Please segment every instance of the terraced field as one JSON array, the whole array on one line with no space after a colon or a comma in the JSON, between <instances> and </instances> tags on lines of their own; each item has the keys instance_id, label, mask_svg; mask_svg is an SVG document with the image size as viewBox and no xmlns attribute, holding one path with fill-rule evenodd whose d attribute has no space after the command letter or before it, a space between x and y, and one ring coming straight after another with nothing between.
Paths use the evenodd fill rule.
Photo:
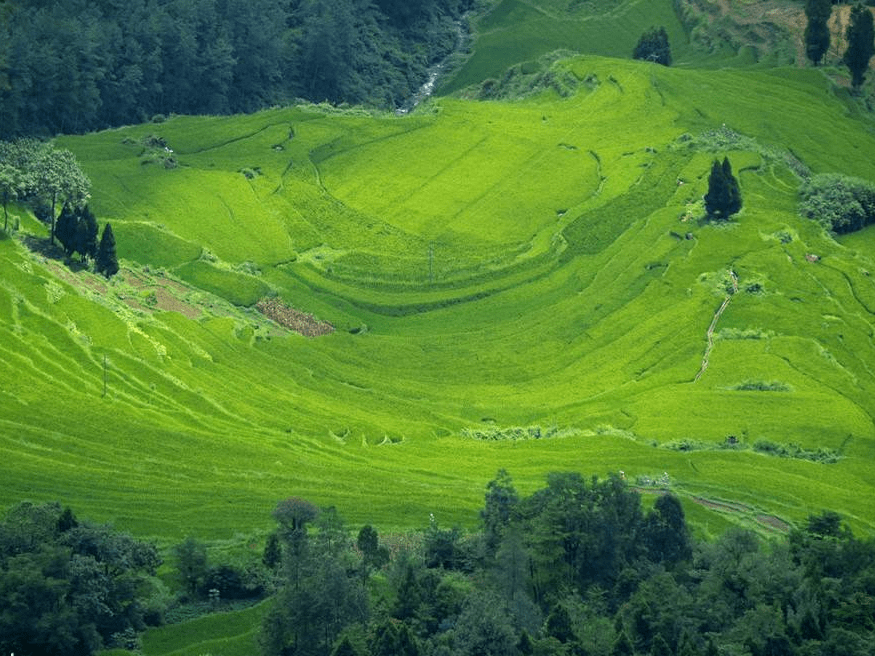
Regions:
<instances>
[{"instance_id":1,"label":"terraced field","mask_svg":"<svg viewBox=\"0 0 875 656\"><path fill-rule=\"evenodd\" d=\"M267 529L275 500L293 494L336 507L352 524L370 522L384 530L424 527L431 512L444 524L475 525L485 483L504 466L524 493L540 486L547 471L622 472L643 489L668 485L684 497L697 530L712 535L734 522L779 531L826 507L841 512L857 532L875 529L873 330L872 235L866 232L838 242L795 212L799 173L835 171L875 179L873 124L834 94L820 71L796 69L677 69L607 57L579 56L553 63L552 76L574 82L568 98L547 89L513 101L475 101L441 96L407 117L305 105L234 117L183 117L57 141L75 152L94 183L92 207L115 231L124 269L112 282L68 267L18 238L0 240L0 436L4 473L0 504L59 498L82 514L170 542L188 534L215 539ZM728 155L739 174L745 209L727 226L704 222L701 199L712 159ZM295 324L333 328L305 338Z\"/></svg>"}]
</instances>

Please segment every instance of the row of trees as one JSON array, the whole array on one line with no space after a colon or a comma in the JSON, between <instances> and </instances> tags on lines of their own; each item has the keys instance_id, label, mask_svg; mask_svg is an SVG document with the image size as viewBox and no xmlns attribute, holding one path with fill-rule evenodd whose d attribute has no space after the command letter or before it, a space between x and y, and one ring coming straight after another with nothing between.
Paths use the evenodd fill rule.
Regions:
<instances>
[{"instance_id":1,"label":"row of trees","mask_svg":"<svg viewBox=\"0 0 875 656\"><path fill-rule=\"evenodd\" d=\"M387 107L400 106L424 81L427 67L450 52L457 45L457 22L472 0L132 0L128 2L69 0L26 2L13 1L9 12L0 12L0 79L0 139L16 135L70 133L147 120L155 114L172 112L198 114L246 112L299 97L315 101L366 103Z\"/></svg>"},{"instance_id":2,"label":"row of trees","mask_svg":"<svg viewBox=\"0 0 875 656\"><path fill-rule=\"evenodd\" d=\"M281 588L261 630L265 656L419 656L520 656L524 655L659 656L713 656L729 654L756 656L863 655L875 650L875 628L872 624L875 572L875 542L856 540L833 513L811 517L806 528L774 542L765 542L749 531L731 530L713 543L698 542L691 537L680 502L668 493L657 497L652 510L644 513L639 494L617 477L588 480L575 473L550 474L546 487L525 498L518 495L508 474L502 471L487 487L481 532L467 535L458 529L442 529L433 518L419 544L382 552L379 538L370 526L363 528L354 544L338 517L295 497L279 503L275 513L281 558Z\"/></svg>"},{"instance_id":3,"label":"row of trees","mask_svg":"<svg viewBox=\"0 0 875 656\"><path fill-rule=\"evenodd\" d=\"M875 52L875 29L871 10L861 4L857 4L851 10L849 23L845 31L848 45L843 57L843 63L847 65L852 77L852 86L856 89L862 85L872 57ZM831 39L828 23L832 12L833 0L805 0L805 11L807 23L804 35L807 56L817 67L829 48Z\"/></svg>"},{"instance_id":4,"label":"row of trees","mask_svg":"<svg viewBox=\"0 0 875 656\"><path fill-rule=\"evenodd\" d=\"M501 470L486 488L480 531L441 527L433 516L424 530L385 541L371 525L352 533L335 511L292 496L275 506L276 529L268 538L260 562L248 548L239 562L210 563L207 545L191 538L174 547L166 571L177 573L178 593L172 596L155 574L161 559L154 545L79 518L58 504L18 504L0 522L0 653L86 655L108 646L137 648L137 632L146 625L220 606L219 600L276 596L260 630L264 656L687 656L813 656L823 654L859 656L875 653L875 541L856 539L833 512L812 516L804 528L768 542L745 530L730 530L715 541L701 542L691 537L679 499L659 491L650 511L643 510L640 495L617 476L587 479L575 473L548 474L545 487L523 498L507 473Z\"/></svg>"}]
</instances>

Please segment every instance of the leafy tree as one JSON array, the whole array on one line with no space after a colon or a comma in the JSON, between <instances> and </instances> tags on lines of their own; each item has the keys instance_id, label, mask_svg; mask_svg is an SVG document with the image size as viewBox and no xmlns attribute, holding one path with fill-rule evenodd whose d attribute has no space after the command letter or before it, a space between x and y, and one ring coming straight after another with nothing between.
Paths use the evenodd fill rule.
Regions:
<instances>
[{"instance_id":1,"label":"leafy tree","mask_svg":"<svg viewBox=\"0 0 875 656\"><path fill-rule=\"evenodd\" d=\"M362 555L362 575L364 579L367 579L371 571L383 567L389 560L389 552L387 548L379 544L379 537L376 530L371 525L365 525L359 532L356 543L358 548Z\"/></svg>"},{"instance_id":2,"label":"leafy tree","mask_svg":"<svg viewBox=\"0 0 875 656\"><path fill-rule=\"evenodd\" d=\"M807 23L804 35L807 56L815 66L819 65L823 56L828 50L830 43L830 34L828 23L832 9L832 0L806 0L805 11Z\"/></svg>"},{"instance_id":3,"label":"leafy tree","mask_svg":"<svg viewBox=\"0 0 875 656\"><path fill-rule=\"evenodd\" d=\"M205 578L208 570L208 558L205 544L190 536L183 542L173 547L173 552L177 562L177 571L181 582L188 592L193 595L197 592L198 588Z\"/></svg>"},{"instance_id":4,"label":"leafy tree","mask_svg":"<svg viewBox=\"0 0 875 656\"><path fill-rule=\"evenodd\" d=\"M278 601L265 619L262 629L262 644L267 655L327 655L343 629L354 622L364 622L368 615L367 595L361 577L357 575L358 566L348 566L350 553L344 550L347 545L327 536L317 537L311 546L306 536L306 522L316 518L315 507L297 497L279 503L273 515L286 526L286 553L291 555L292 562L286 567L286 579L278 594ZM324 522L318 531L330 533L335 529Z\"/></svg>"},{"instance_id":5,"label":"leafy tree","mask_svg":"<svg viewBox=\"0 0 875 656\"><path fill-rule=\"evenodd\" d=\"M309 557L309 542L307 530L307 524L313 521L318 515L318 508L311 503L298 497L291 497L278 503L273 513L273 517L279 524L279 535L283 542L283 550L286 560L285 565L292 582L297 586L300 582Z\"/></svg>"},{"instance_id":6,"label":"leafy tree","mask_svg":"<svg viewBox=\"0 0 875 656\"><path fill-rule=\"evenodd\" d=\"M96 271L104 274L107 279L116 274L119 270L119 265L116 253L116 244L111 224L107 223L103 230L96 255Z\"/></svg>"},{"instance_id":7,"label":"leafy tree","mask_svg":"<svg viewBox=\"0 0 875 656\"><path fill-rule=\"evenodd\" d=\"M33 171L33 180L36 194L47 202L50 207L50 241L54 244L55 235L56 205L58 201L67 202L77 205L83 202L87 197L90 186L90 181L81 169L73 153L67 149L56 150L46 145L32 163Z\"/></svg>"},{"instance_id":8,"label":"leafy tree","mask_svg":"<svg viewBox=\"0 0 875 656\"><path fill-rule=\"evenodd\" d=\"M9 202L17 200L24 192L26 188L26 179L24 173L7 162L2 161L2 152L0 152L0 202L2 202L4 214L4 231L8 230L8 206Z\"/></svg>"},{"instance_id":9,"label":"leafy tree","mask_svg":"<svg viewBox=\"0 0 875 656\"><path fill-rule=\"evenodd\" d=\"M660 26L660 28L652 27L641 35L633 51L633 58L636 59L654 62L666 66L670 66L672 61L670 46L667 33L664 27Z\"/></svg>"},{"instance_id":10,"label":"leafy tree","mask_svg":"<svg viewBox=\"0 0 875 656\"><path fill-rule=\"evenodd\" d=\"M485 498L485 505L479 514L484 525L486 546L488 553L494 554L502 538L507 527L510 523L519 499L510 476L504 468L497 471L496 478L487 483L487 492Z\"/></svg>"},{"instance_id":11,"label":"leafy tree","mask_svg":"<svg viewBox=\"0 0 875 656\"><path fill-rule=\"evenodd\" d=\"M684 512L679 500L670 493L657 498L653 509L644 522L643 531L643 540L645 544L650 558L655 562L670 564L687 559L692 555L691 540L688 528L686 524Z\"/></svg>"},{"instance_id":12,"label":"leafy tree","mask_svg":"<svg viewBox=\"0 0 875 656\"><path fill-rule=\"evenodd\" d=\"M875 27L873 27L873 17L870 9L859 4L852 7L849 24L846 30L846 37L848 41L848 47L844 54L843 60L851 72L853 89L858 89L862 84L869 66L869 62L875 51Z\"/></svg>"},{"instance_id":13,"label":"leafy tree","mask_svg":"<svg viewBox=\"0 0 875 656\"><path fill-rule=\"evenodd\" d=\"M499 599L485 591L476 591L467 600L455 626L455 653L461 656L506 656L513 653L518 639L509 614Z\"/></svg>"},{"instance_id":14,"label":"leafy tree","mask_svg":"<svg viewBox=\"0 0 875 656\"><path fill-rule=\"evenodd\" d=\"M728 157L724 157L722 165L716 158L713 163L708 182L708 190L704 198L706 211L709 216L726 220L741 209L742 203L739 185L737 180L733 174Z\"/></svg>"}]
</instances>

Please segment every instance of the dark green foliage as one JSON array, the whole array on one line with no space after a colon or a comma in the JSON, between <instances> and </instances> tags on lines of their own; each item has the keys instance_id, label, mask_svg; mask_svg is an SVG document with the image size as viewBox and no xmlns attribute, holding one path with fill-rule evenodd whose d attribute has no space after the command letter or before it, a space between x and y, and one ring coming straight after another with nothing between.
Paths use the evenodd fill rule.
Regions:
<instances>
[{"instance_id":1,"label":"dark green foliage","mask_svg":"<svg viewBox=\"0 0 875 656\"><path fill-rule=\"evenodd\" d=\"M267 538L263 555L262 560L265 566L271 570L276 570L281 561L282 555L281 547L279 537L276 532L272 532Z\"/></svg>"},{"instance_id":2,"label":"dark green foliage","mask_svg":"<svg viewBox=\"0 0 875 656\"><path fill-rule=\"evenodd\" d=\"M379 537L376 530L371 525L365 525L359 532L356 543L358 548L362 555L362 574L366 580L371 571L381 569L389 560L389 552L387 548L379 544Z\"/></svg>"},{"instance_id":3,"label":"dark green foliage","mask_svg":"<svg viewBox=\"0 0 875 656\"><path fill-rule=\"evenodd\" d=\"M87 0L82 2L18 3L0 30L0 43L8 59L8 85L0 85L0 136L80 132L113 125L142 122L150 117L175 113L214 113L247 112L300 97L316 101L366 103L393 108L402 104L425 81L427 67L447 55L456 44L456 21L470 6L469 0L371 1L367 0L190 0L110 2Z\"/></svg>"},{"instance_id":4,"label":"dark green foliage","mask_svg":"<svg viewBox=\"0 0 875 656\"><path fill-rule=\"evenodd\" d=\"M653 562L671 564L688 559L692 553L691 540L685 520L684 512L679 500L672 495L668 494L657 498L654 508L647 517L642 528L643 538L649 557Z\"/></svg>"},{"instance_id":5,"label":"dark green foliage","mask_svg":"<svg viewBox=\"0 0 875 656\"><path fill-rule=\"evenodd\" d=\"M561 642L566 643L574 639L574 633L572 628L571 619L567 609L564 604L558 603L552 609L545 622L544 629L546 634L555 638Z\"/></svg>"},{"instance_id":6,"label":"dark green foliage","mask_svg":"<svg viewBox=\"0 0 875 656\"><path fill-rule=\"evenodd\" d=\"M633 58L636 59L650 61L667 66L671 65L672 60L669 42L667 33L664 27L660 26L659 28L653 27L641 35L633 51Z\"/></svg>"},{"instance_id":7,"label":"dark green foliage","mask_svg":"<svg viewBox=\"0 0 875 656\"><path fill-rule=\"evenodd\" d=\"M331 656L359 656L358 652L354 648L348 637L346 637L340 641L333 651L331 652Z\"/></svg>"},{"instance_id":8,"label":"dark green foliage","mask_svg":"<svg viewBox=\"0 0 875 656\"><path fill-rule=\"evenodd\" d=\"M722 163L715 159L713 163L708 182L708 190L704 198L706 211L709 217L726 220L731 215L736 213L741 209L742 203L738 181L733 174L730 162L725 156Z\"/></svg>"},{"instance_id":9,"label":"dark green foliage","mask_svg":"<svg viewBox=\"0 0 875 656\"><path fill-rule=\"evenodd\" d=\"M815 66L819 65L824 54L828 51L830 43L830 34L828 23L832 9L832 0L806 0L805 9L807 24L804 35L807 56Z\"/></svg>"},{"instance_id":10,"label":"dark green foliage","mask_svg":"<svg viewBox=\"0 0 875 656\"><path fill-rule=\"evenodd\" d=\"M87 205L77 210L78 219L76 223L75 244L74 251L78 252L83 262L87 259L96 257L98 247L98 243L97 239L99 230L96 218L93 213Z\"/></svg>"},{"instance_id":11,"label":"dark green foliage","mask_svg":"<svg viewBox=\"0 0 875 656\"><path fill-rule=\"evenodd\" d=\"M498 598L488 593L477 591L469 597L460 615L455 628L455 653L461 656L506 656L514 653L517 640L510 615Z\"/></svg>"},{"instance_id":12,"label":"dark green foliage","mask_svg":"<svg viewBox=\"0 0 875 656\"><path fill-rule=\"evenodd\" d=\"M265 655L327 655L344 628L353 623L366 621L368 614L367 595L348 541L339 537L344 533L341 520L332 509L321 511L303 499L293 497L278 503L273 515L280 525L279 535L283 543L282 550L286 558L284 582L277 595L277 601L266 617L262 627L261 641ZM306 526L318 517L322 517L312 541Z\"/></svg>"},{"instance_id":13,"label":"dark green foliage","mask_svg":"<svg viewBox=\"0 0 875 656\"><path fill-rule=\"evenodd\" d=\"M577 473L549 474L547 488L540 490L521 503L524 533L530 546L532 581L536 602L543 603L573 588L583 590L596 583L607 589L613 588L622 570L639 556L642 548L637 536L643 520L638 494L628 489L619 477L613 476L603 481L593 478L589 484Z\"/></svg>"},{"instance_id":14,"label":"dark green foliage","mask_svg":"<svg viewBox=\"0 0 875 656\"><path fill-rule=\"evenodd\" d=\"M800 211L803 216L819 221L828 229L841 234L855 231L875 222L875 184L865 180L839 174L823 174L812 177L803 184L800 190Z\"/></svg>"},{"instance_id":15,"label":"dark green foliage","mask_svg":"<svg viewBox=\"0 0 875 656\"><path fill-rule=\"evenodd\" d=\"M76 239L79 217L79 213L69 202L64 204L56 222L55 231L55 236L60 243L66 255L69 256L76 250Z\"/></svg>"},{"instance_id":16,"label":"dark green foliage","mask_svg":"<svg viewBox=\"0 0 875 656\"><path fill-rule=\"evenodd\" d=\"M506 528L509 524L519 499L511 478L505 469L501 469L496 473L496 478L488 483L484 509L479 513L484 525L484 531L487 550L493 555L504 534Z\"/></svg>"},{"instance_id":17,"label":"dark green foliage","mask_svg":"<svg viewBox=\"0 0 875 656\"><path fill-rule=\"evenodd\" d=\"M176 559L177 570L181 584L192 595L196 594L206 576L208 569L208 561L206 545L192 537L188 537L185 541L175 546L173 552Z\"/></svg>"},{"instance_id":18,"label":"dark green foliage","mask_svg":"<svg viewBox=\"0 0 875 656\"><path fill-rule=\"evenodd\" d=\"M116 274L119 270L119 265L116 250L116 245L114 235L110 224L108 222L103 230L96 254L96 260L95 264L97 272L102 273L107 279Z\"/></svg>"},{"instance_id":19,"label":"dark green foliage","mask_svg":"<svg viewBox=\"0 0 875 656\"><path fill-rule=\"evenodd\" d=\"M846 37L848 41L848 47L844 54L843 60L850 70L852 78L852 86L856 89L860 87L864 81L871 57L875 54L875 30L872 13L868 8L858 4L853 7L851 11L849 24L846 30Z\"/></svg>"},{"instance_id":20,"label":"dark green foliage","mask_svg":"<svg viewBox=\"0 0 875 656\"><path fill-rule=\"evenodd\" d=\"M36 505L23 503L10 510L0 524L0 653L74 655L90 654L113 643L113 635L143 628L143 605L137 597L145 579L154 573L160 562L154 545L141 543L108 527L77 520L69 509L64 510L57 504Z\"/></svg>"}]
</instances>

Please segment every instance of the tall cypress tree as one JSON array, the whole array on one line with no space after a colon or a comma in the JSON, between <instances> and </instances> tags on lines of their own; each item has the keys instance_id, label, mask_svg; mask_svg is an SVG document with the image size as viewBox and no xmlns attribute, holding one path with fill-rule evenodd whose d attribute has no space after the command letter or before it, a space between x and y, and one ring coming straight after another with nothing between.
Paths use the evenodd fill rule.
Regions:
<instances>
[{"instance_id":1,"label":"tall cypress tree","mask_svg":"<svg viewBox=\"0 0 875 656\"><path fill-rule=\"evenodd\" d=\"M807 55L814 65L818 66L823 56L828 50L830 43L830 35L828 24L832 9L832 0L806 0L805 11L807 19L807 24L804 35Z\"/></svg>"},{"instance_id":2,"label":"tall cypress tree","mask_svg":"<svg viewBox=\"0 0 875 656\"><path fill-rule=\"evenodd\" d=\"M875 54L875 26L873 26L873 17L869 8L858 4L851 11L849 24L846 31L848 46L843 58L844 63L848 66L852 76L852 85L854 89L858 89L864 81L871 57Z\"/></svg>"},{"instance_id":3,"label":"tall cypress tree","mask_svg":"<svg viewBox=\"0 0 875 656\"><path fill-rule=\"evenodd\" d=\"M97 251L96 260L96 271L104 274L107 279L116 274L119 270L119 266L116 251L116 245L111 225L107 223L104 228Z\"/></svg>"}]
</instances>

